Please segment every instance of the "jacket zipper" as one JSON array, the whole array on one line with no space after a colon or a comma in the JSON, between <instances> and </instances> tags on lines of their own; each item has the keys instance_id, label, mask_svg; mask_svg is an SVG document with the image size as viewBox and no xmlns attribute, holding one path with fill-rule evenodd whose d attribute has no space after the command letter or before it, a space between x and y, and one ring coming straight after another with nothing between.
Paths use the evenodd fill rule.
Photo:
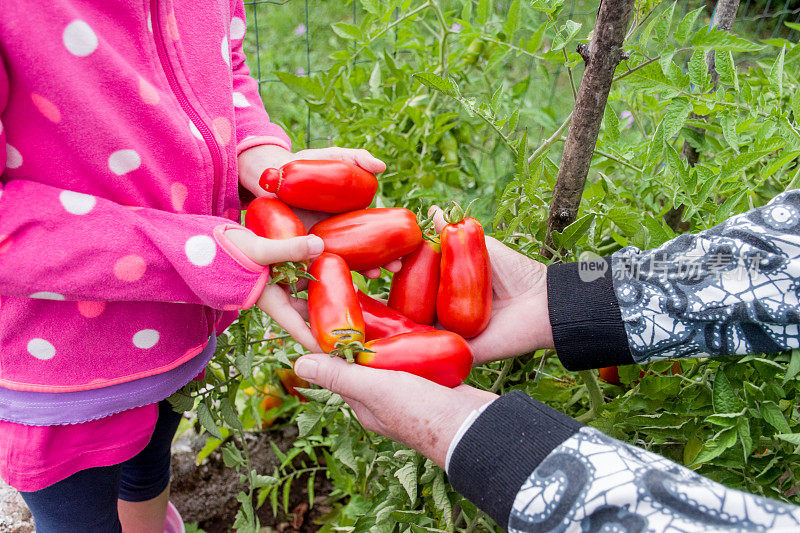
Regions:
<instances>
[{"instance_id":1,"label":"jacket zipper","mask_svg":"<svg viewBox=\"0 0 800 533\"><path fill-rule=\"evenodd\" d=\"M158 55L169 84L181 107L200 133L209 149L213 166L212 215L217 215L220 178L222 171L222 160L219 146L210 128L191 104L179 83L169 58L163 38L160 17L159 0L151 0L151 19L154 37Z\"/></svg>"}]
</instances>

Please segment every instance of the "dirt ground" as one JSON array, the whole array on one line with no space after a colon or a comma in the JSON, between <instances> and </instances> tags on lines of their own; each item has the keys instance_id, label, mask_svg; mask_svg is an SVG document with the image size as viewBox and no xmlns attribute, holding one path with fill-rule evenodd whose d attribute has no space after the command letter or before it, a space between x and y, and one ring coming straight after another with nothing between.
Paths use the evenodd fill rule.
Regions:
<instances>
[{"instance_id":1,"label":"dirt ground","mask_svg":"<svg viewBox=\"0 0 800 533\"><path fill-rule=\"evenodd\" d=\"M34 525L30 512L16 490L10 487L0 480L0 533L34 533Z\"/></svg>"},{"instance_id":2,"label":"dirt ground","mask_svg":"<svg viewBox=\"0 0 800 533\"><path fill-rule=\"evenodd\" d=\"M171 499L181 513L186 523L195 522L208 533L227 533L233 523L238 505L236 497L243 486L239 484L239 476L233 469L225 467L220 452L215 452L200 466L194 465L197 453L204 443L204 438L185 434L176 443L173 452L172 474L173 478ZM293 482L290 500L291 514L285 514L280 511L278 517L272 514L271 506L267 503L257 512L262 525L281 533L307 533L316 531L321 527L313 522L330 510L325 504L326 497L332 489L326 477L317 476L314 489L315 505L309 510L306 478ZM282 451L288 450L297 436L297 427L289 426L251 436L248 446L253 467L260 473L271 474L278 462L270 445L271 440Z\"/></svg>"},{"instance_id":3,"label":"dirt ground","mask_svg":"<svg viewBox=\"0 0 800 533\"><path fill-rule=\"evenodd\" d=\"M197 453L205 443L205 439L188 430L174 442L172 457L172 489L171 500L180 511L186 523L196 523L208 533L226 533L231 530L237 508L236 496L243 486L239 484L238 474L232 469L225 467L220 452L215 452L199 466L194 465ZM291 513L274 516L268 502L258 512L263 532L294 533L316 532L320 526L313 523L331 509L325 505L326 498L332 489L327 479L318 475L315 484L315 506L309 510L306 478L301 479L293 483L290 499ZM292 425L251 436L248 444L254 468L261 473L272 474L278 461L269 444L272 440L282 452L288 450L297 435L297 428ZM34 529L32 517L18 493L0 481L0 533L32 533Z\"/></svg>"}]
</instances>

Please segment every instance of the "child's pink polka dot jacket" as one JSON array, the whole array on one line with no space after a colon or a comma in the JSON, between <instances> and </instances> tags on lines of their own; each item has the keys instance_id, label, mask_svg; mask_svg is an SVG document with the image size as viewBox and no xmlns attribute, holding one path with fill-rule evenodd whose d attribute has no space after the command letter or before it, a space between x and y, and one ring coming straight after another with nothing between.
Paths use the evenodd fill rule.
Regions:
<instances>
[{"instance_id":1,"label":"child's pink polka dot jacket","mask_svg":"<svg viewBox=\"0 0 800 533\"><path fill-rule=\"evenodd\" d=\"M167 374L203 352L211 336L231 323L235 310L251 307L264 287L268 271L236 253L222 233L239 218L237 153L252 146L270 144L290 149L289 138L267 116L242 51L245 24L242 0L36 0L0 3L0 323L0 389L12 394L81 394ZM21 426L0 415L0 474L9 479L18 455L13 435ZM48 432L77 430L51 424L24 427L25 438L33 442ZM112 422L116 415L102 419L105 428ZM53 481L45 475L34 486ZM106 462L127 457L103 457ZM25 412L14 416L23 423Z\"/></svg>"}]
</instances>

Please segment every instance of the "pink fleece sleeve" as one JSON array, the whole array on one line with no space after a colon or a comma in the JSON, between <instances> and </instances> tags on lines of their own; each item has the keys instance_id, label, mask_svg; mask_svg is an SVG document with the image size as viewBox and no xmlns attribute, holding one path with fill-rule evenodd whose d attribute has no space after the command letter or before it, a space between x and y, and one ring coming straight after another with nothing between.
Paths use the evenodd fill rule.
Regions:
<instances>
[{"instance_id":1,"label":"pink fleece sleeve","mask_svg":"<svg viewBox=\"0 0 800 533\"><path fill-rule=\"evenodd\" d=\"M231 64L233 74L233 101L235 110L237 153L257 145L277 145L291 151L291 141L287 135L281 127L271 122L260 97L258 81L253 78L246 63L243 48L243 43L246 27L245 10L242 0L234 0L232 21L230 27Z\"/></svg>"},{"instance_id":2,"label":"pink fleece sleeve","mask_svg":"<svg viewBox=\"0 0 800 533\"><path fill-rule=\"evenodd\" d=\"M218 309L240 309L252 306L266 283L269 270L251 261L234 247L224 235L225 228L240 227L226 219L200 215L175 214L154 209L126 207L99 197L68 191L28 180L13 180L0 184L0 294L18 296L77 301L155 301L199 303ZM1 154L0 167L14 162L5 154ZM0 134L0 146L6 143Z\"/></svg>"}]
</instances>

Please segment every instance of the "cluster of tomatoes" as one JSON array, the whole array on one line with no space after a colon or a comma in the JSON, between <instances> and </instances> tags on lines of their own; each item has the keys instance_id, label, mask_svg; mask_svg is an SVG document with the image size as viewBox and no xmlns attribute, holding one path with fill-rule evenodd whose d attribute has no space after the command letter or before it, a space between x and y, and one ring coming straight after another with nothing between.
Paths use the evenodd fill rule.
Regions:
<instances>
[{"instance_id":1,"label":"cluster of tomatoes","mask_svg":"<svg viewBox=\"0 0 800 533\"><path fill-rule=\"evenodd\" d=\"M289 206L334 214L308 230L324 240L325 250L306 271L303 263L278 264L272 267L272 281L293 285L301 276L309 279L308 302L311 331L324 351L369 367L410 372L445 386L454 387L463 382L472 367L473 357L466 339L478 335L489 322L492 306L491 268L482 226L473 218L468 217L455 205L446 216L447 224L439 236L424 234L414 213L404 208L369 208L379 185L375 176L355 165L343 161L299 160L288 163L279 169L266 169L259 185L278 196L256 198L247 209L245 225L261 237L283 239L306 235L305 228ZM350 272L373 269L403 257L401 270L393 276L388 305L356 289ZM432 327L437 320L443 329Z\"/></svg>"}]
</instances>

